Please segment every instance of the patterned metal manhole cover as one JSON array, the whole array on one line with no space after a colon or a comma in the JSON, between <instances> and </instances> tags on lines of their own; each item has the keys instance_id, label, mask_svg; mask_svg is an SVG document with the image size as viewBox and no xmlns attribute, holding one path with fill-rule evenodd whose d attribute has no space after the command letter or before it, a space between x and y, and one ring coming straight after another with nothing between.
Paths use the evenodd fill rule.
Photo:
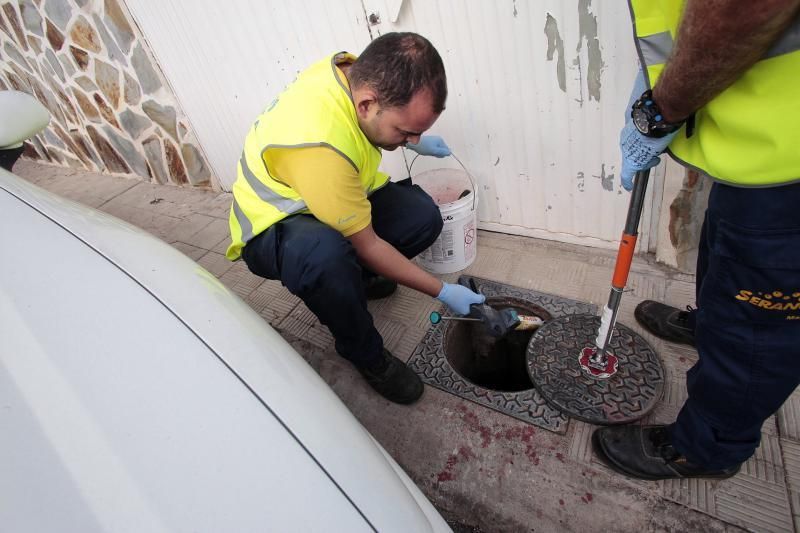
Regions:
<instances>
[{"instance_id":1,"label":"patterned metal manhole cover","mask_svg":"<svg viewBox=\"0 0 800 533\"><path fill-rule=\"evenodd\" d=\"M450 324L445 320L431 327L413 353L408 362L408 366L419 375L424 382L445 391L529 423L557 433L565 433L568 426L568 419L554 407L550 406L535 388L519 391L499 391L483 387L468 380L452 367L444 352L444 340ZM590 304L539 292L520 288L479 278L473 278L479 290L489 298L504 298L524 300L547 311L552 317L556 318L578 313L596 313L596 307Z\"/></svg>"},{"instance_id":2,"label":"patterned metal manhole cover","mask_svg":"<svg viewBox=\"0 0 800 533\"><path fill-rule=\"evenodd\" d=\"M585 372L578 361L584 347L593 346L600 323L599 317L592 315L574 315L547 322L532 337L527 349L527 361L529 374L536 388L549 403L566 415L594 424L619 424L634 421L646 415L656 404L661 397L664 386L664 369L658 356L643 338L625 326L617 323L609 344L609 349L618 359L618 371L608 379L598 379Z\"/></svg>"}]
</instances>

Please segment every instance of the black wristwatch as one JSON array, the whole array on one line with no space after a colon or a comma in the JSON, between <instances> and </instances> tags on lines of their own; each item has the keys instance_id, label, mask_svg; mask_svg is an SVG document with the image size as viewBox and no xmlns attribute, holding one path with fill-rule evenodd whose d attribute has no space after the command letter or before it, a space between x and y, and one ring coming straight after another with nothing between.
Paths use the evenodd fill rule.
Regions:
<instances>
[{"instance_id":1,"label":"black wristwatch","mask_svg":"<svg viewBox=\"0 0 800 533\"><path fill-rule=\"evenodd\" d=\"M652 96L652 90L646 90L634 103L631 110L631 116L634 124L638 131L647 137L660 138L676 131L681 128L685 121L674 123L666 122L658 107Z\"/></svg>"}]
</instances>

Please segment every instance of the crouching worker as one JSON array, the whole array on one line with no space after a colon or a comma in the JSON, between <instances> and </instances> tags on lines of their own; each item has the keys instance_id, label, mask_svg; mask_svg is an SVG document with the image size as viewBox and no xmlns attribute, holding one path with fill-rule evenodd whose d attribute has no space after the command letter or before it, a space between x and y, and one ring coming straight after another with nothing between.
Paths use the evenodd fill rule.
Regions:
<instances>
[{"instance_id":1,"label":"crouching worker","mask_svg":"<svg viewBox=\"0 0 800 533\"><path fill-rule=\"evenodd\" d=\"M378 169L383 151L405 146L423 155L446 156L451 152L440 137L421 135L434 124L445 106L447 92L444 68L440 55L428 40L414 33L390 33L373 40L358 58L343 51L310 66L259 116L248 133L239 163L230 218L232 243L226 254L231 261L241 257L255 275L281 281L291 293L296 294L333 334L337 352L354 364L374 390L393 402L408 404L419 399L424 389L419 377L385 349L367 307L367 300L389 296L399 283L441 300L456 313L468 314L470 304L482 302L485 298L459 285L443 283L408 260L432 245L443 227L440 212L430 197L418 187L394 183Z\"/></svg>"}]
</instances>

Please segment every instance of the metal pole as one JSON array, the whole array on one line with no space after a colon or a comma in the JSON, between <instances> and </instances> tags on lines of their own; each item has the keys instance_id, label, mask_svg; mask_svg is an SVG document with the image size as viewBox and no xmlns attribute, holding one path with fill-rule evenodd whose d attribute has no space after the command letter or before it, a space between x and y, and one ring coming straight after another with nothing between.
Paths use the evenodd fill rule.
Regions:
<instances>
[{"instance_id":1,"label":"metal pole","mask_svg":"<svg viewBox=\"0 0 800 533\"><path fill-rule=\"evenodd\" d=\"M638 229L643 208L646 189L649 180L650 168L636 173L625 225L618 252L608 301L601 318L601 323L595 343L597 350L589 359L589 366L600 369L605 369L607 363L606 358L606 351L615 325L623 291L629 274L638 234Z\"/></svg>"}]
</instances>

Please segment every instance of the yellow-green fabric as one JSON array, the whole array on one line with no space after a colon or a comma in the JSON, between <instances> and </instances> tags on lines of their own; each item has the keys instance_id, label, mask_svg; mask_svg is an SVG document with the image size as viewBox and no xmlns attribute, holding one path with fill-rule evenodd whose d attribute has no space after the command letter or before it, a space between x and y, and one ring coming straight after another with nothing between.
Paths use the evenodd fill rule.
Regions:
<instances>
[{"instance_id":1,"label":"yellow-green fabric","mask_svg":"<svg viewBox=\"0 0 800 533\"><path fill-rule=\"evenodd\" d=\"M800 99L797 94L800 83L800 15L761 59L737 80L696 113L694 132L688 139L684 127L671 142L668 151L678 162L701 171L719 181L738 186L765 187L800 181ZM681 0L630 0L638 51L651 88L655 85L673 48L685 2Z\"/></svg>"},{"instance_id":2,"label":"yellow-green fabric","mask_svg":"<svg viewBox=\"0 0 800 533\"><path fill-rule=\"evenodd\" d=\"M382 152L370 143L359 127L355 109L345 80L341 78L337 63L354 61L356 57L343 51L319 61L300 73L295 81L260 115L246 136L244 149L237 168L237 177L232 189L234 197L229 218L232 242L225 255L232 260L238 259L245 244L252 238L287 216L309 210L299 193L276 177L269 165L273 151L280 151L288 148L327 147L343 156L357 172L365 194L370 194L388 182L388 176L378 171Z\"/></svg>"},{"instance_id":3,"label":"yellow-green fabric","mask_svg":"<svg viewBox=\"0 0 800 533\"><path fill-rule=\"evenodd\" d=\"M288 185L302 197L310 213L321 222L336 230L346 237L350 236L367 227L371 222L371 204L365 192L356 169L343 156L328 147L313 146L304 148L273 149L267 165L276 179Z\"/></svg>"}]
</instances>

